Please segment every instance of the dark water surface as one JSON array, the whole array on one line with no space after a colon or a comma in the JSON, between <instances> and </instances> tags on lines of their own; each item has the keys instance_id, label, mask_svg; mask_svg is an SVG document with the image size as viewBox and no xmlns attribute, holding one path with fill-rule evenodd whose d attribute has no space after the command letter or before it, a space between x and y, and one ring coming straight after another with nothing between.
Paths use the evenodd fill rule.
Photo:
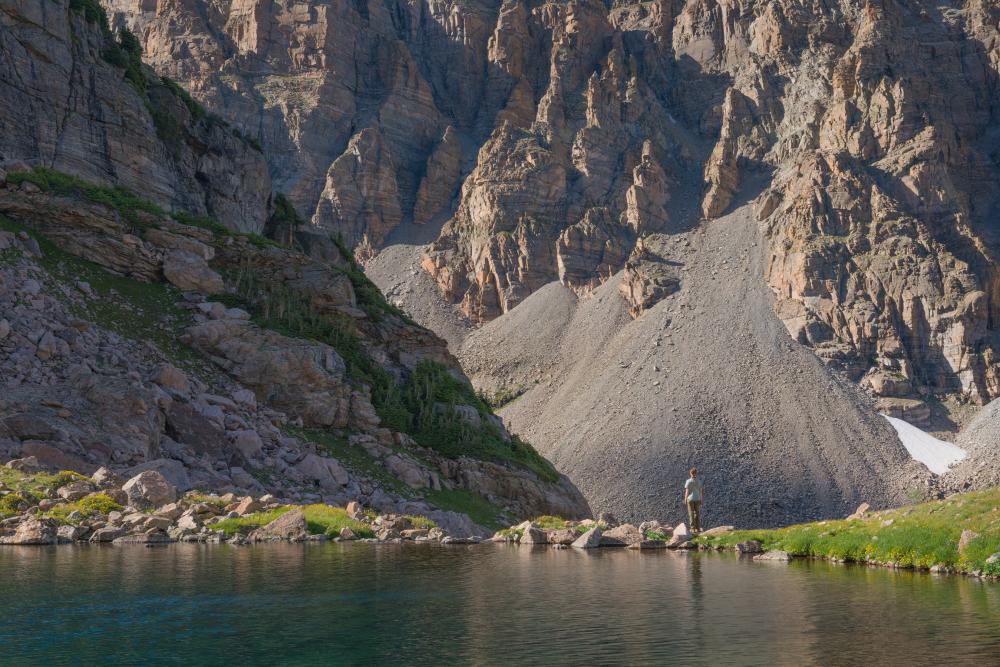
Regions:
<instances>
[{"instance_id":1,"label":"dark water surface","mask_svg":"<svg viewBox=\"0 0 1000 667\"><path fill-rule=\"evenodd\" d=\"M1000 665L1000 585L961 578L801 562L788 565L742 561L730 555L533 549L501 545L446 547L423 545L279 545L243 547L220 545L174 545L152 549L135 546L33 548L0 546L0 665L360 665L383 664L428 665L590 664L601 665Z\"/></svg>"}]
</instances>

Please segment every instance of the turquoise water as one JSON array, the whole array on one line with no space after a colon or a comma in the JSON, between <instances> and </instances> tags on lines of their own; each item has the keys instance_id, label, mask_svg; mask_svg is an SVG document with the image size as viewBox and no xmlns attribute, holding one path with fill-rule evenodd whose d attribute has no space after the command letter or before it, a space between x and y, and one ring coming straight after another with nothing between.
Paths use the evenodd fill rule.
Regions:
<instances>
[{"instance_id":1,"label":"turquoise water","mask_svg":"<svg viewBox=\"0 0 1000 667\"><path fill-rule=\"evenodd\" d=\"M1000 585L962 578L801 562L789 565L751 562L728 555L608 550L589 552L494 545L462 546L329 544L240 547L180 544L157 548L130 546L34 548L0 546L0 665L361 665L384 664L425 665L591 664L596 665L1000 665Z\"/></svg>"}]
</instances>

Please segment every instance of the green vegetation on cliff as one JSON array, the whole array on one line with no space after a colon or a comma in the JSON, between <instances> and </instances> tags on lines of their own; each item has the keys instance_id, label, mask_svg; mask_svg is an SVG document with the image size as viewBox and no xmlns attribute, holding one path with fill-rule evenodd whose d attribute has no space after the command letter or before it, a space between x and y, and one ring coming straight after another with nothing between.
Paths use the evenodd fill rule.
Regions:
<instances>
[{"instance_id":1,"label":"green vegetation on cliff","mask_svg":"<svg viewBox=\"0 0 1000 667\"><path fill-rule=\"evenodd\" d=\"M7 175L7 181L16 185L29 181L44 192L60 196L80 198L90 202L107 206L118 212L134 233L141 235L144 229L155 223L155 218L169 217L179 223L208 230L214 234L216 239L224 241L227 237L244 238L258 248L277 245L274 241L253 233L232 231L211 217L196 215L183 211L166 212L158 205L124 188L116 186L102 186L68 174L44 167L36 167L30 171L18 172Z\"/></svg>"},{"instance_id":2,"label":"green vegetation on cliff","mask_svg":"<svg viewBox=\"0 0 1000 667\"><path fill-rule=\"evenodd\" d=\"M925 569L941 565L967 574L977 571L1000 576L1000 559L987 564L991 555L1000 551L1000 487L988 490L954 495L946 499L890 510L869 512L861 519L829 520L770 530L740 530L716 537L696 538L696 543L713 548L735 548L736 544L750 540L760 541L764 549L784 550L795 556L838 559L847 562L890 564L901 567ZM967 542L960 548L963 532Z\"/></svg>"},{"instance_id":3,"label":"green vegetation on cliff","mask_svg":"<svg viewBox=\"0 0 1000 667\"><path fill-rule=\"evenodd\" d=\"M401 382L373 360L365 348L354 321L347 316L322 313L312 306L307 295L295 291L284 285L260 280L251 267L245 267L232 278L235 290L224 302L248 309L257 324L288 336L318 341L334 348L344 360L351 380L371 389L372 403L385 426L412 436L419 445L453 458L464 456L510 462L526 467L548 481L558 480L558 474L551 464L517 436L505 437L487 405L468 382L458 379L449 368L436 361L424 360ZM355 290L360 305L364 293L364 303L386 315L393 312L377 289L358 268L352 283L371 286L367 291Z\"/></svg>"}]
</instances>

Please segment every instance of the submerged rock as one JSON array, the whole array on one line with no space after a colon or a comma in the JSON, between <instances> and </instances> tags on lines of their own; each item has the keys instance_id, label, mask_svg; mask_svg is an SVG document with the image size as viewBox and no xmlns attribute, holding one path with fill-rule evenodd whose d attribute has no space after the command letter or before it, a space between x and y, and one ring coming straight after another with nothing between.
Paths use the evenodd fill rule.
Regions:
<instances>
[{"instance_id":1,"label":"submerged rock","mask_svg":"<svg viewBox=\"0 0 1000 667\"><path fill-rule=\"evenodd\" d=\"M780 550L772 550L762 554L754 556L753 561L760 561L788 562L792 560L792 556L788 552Z\"/></svg>"}]
</instances>

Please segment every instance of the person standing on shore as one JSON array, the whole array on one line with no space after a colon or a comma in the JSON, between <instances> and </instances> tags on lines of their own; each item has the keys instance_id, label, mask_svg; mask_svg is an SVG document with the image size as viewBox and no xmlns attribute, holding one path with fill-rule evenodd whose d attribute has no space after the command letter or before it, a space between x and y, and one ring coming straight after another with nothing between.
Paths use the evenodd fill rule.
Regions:
<instances>
[{"instance_id":1,"label":"person standing on shore","mask_svg":"<svg viewBox=\"0 0 1000 667\"><path fill-rule=\"evenodd\" d=\"M684 500L687 506L689 518L689 528L692 533L701 533L700 516L700 512L703 499L703 482L697 477L698 473L697 468L692 467L689 472L690 476L684 486Z\"/></svg>"}]
</instances>

